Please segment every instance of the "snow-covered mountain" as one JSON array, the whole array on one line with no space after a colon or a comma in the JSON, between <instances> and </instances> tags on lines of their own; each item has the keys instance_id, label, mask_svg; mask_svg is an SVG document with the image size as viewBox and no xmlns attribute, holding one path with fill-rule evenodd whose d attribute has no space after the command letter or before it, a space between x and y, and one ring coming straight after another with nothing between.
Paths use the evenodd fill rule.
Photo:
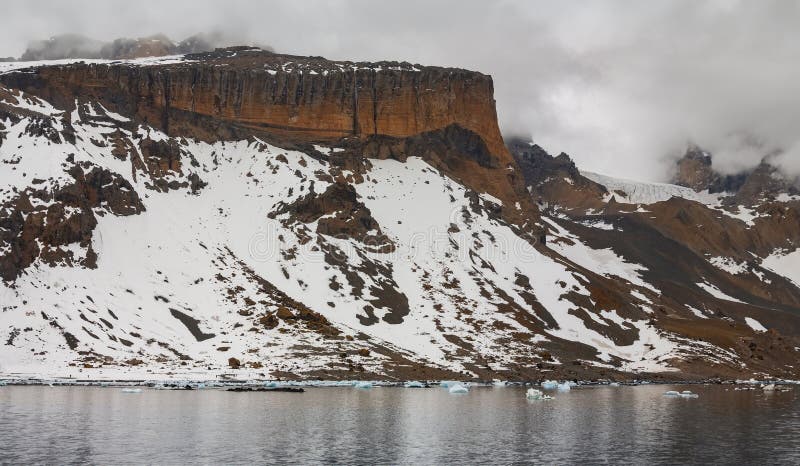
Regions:
<instances>
[{"instance_id":1,"label":"snow-covered mountain","mask_svg":"<svg viewBox=\"0 0 800 466\"><path fill-rule=\"evenodd\" d=\"M119 61L6 63L0 71L0 374L149 378L161 375L315 378L466 378L729 377L763 373L793 378L800 344L800 292L790 264L796 234L775 226L798 212L795 200L764 211L749 206L747 221L713 196L670 185L646 185L580 173L569 160L504 144L497 127L490 78L479 73L388 62L377 64L337 62L238 48L206 54Z\"/></svg>"}]
</instances>

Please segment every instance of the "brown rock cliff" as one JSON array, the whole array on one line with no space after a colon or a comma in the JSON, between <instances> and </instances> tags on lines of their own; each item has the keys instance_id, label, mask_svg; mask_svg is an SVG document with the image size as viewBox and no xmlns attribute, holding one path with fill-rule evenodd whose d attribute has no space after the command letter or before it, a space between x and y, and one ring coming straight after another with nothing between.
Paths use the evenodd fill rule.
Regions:
<instances>
[{"instance_id":1,"label":"brown rock cliff","mask_svg":"<svg viewBox=\"0 0 800 466\"><path fill-rule=\"evenodd\" d=\"M506 148L498 126L491 77L477 72L451 68L427 67L395 62L362 63L330 61L319 57L298 57L239 47L188 55L181 61L148 65L134 65L126 62L84 63L41 67L0 76L0 83L39 96L62 108L72 108L76 99L98 101L110 109L156 127L173 136L192 137L209 141L258 135L278 144L318 143L339 144L344 139L372 140L376 137L407 138L458 126L480 137L492 159L483 163L466 162L450 174L474 189L495 195L506 203L508 218L517 221L537 211L525 194L521 177L516 175L516 163ZM513 209L516 202L521 202L521 209Z\"/></svg>"}]
</instances>

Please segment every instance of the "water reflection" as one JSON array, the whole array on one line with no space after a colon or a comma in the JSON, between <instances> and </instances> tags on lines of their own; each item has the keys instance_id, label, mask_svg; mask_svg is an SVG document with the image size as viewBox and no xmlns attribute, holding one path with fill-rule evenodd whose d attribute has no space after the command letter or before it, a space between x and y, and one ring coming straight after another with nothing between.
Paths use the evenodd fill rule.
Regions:
<instances>
[{"instance_id":1,"label":"water reflection","mask_svg":"<svg viewBox=\"0 0 800 466\"><path fill-rule=\"evenodd\" d=\"M494 462L581 463L662 463L797 464L800 460L800 405L797 394L736 391L724 386L692 387L699 399L673 399L662 397L663 391L677 387L654 386L585 388L557 394L551 402L526 401L523 388L473 388L467 395L451 395L442 389L375 388L369 391L344 388L313 388L302 394L276 393L231 393L210 390L183 392L145 390L139 394L126 394L115 388L49 387L11 387L0 387L0 463L180 463L191 462L214 463L410 463L425 464Z\"/></svg>"}]
</instances>

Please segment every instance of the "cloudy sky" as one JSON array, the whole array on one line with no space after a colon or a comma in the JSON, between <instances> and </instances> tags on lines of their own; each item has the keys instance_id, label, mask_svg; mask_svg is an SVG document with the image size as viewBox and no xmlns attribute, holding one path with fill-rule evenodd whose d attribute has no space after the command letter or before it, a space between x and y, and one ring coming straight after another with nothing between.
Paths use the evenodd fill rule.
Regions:
<instances>
[{"instance_id":1,"label":"cloudy sky","mask_svg":"<svg viewBox=\"0 0 800 466\"><path fill-rule=\"evenodd\" d=\"M418 63L464 67L493 75L501 127L505 134L529 136L552 152L566 151L585 169L634 179L666 180L676 157L692 142L713 152L717 167L729 173L755 165L765 154L779 152L774 161L790 172L800 174L800 2L789 0L697 0L517 1L301 1L134 1L22 1L5 3L0 21L0 56L19 56L29 41L72 31L103 40L163 33L177 40L201 31L222 31L234 42L268 44L280 52L357 60L399 59Z\"/></svg>"}]
</instances>

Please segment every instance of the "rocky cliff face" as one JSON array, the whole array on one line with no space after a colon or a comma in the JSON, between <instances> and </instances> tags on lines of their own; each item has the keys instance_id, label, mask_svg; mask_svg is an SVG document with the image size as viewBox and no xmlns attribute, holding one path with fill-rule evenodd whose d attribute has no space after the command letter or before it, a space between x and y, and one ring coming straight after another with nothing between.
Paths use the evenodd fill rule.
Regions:
<instances>
[{"instance_id":1,"label":"rocky cliff face","mask_svg":"<svg viewBox=\"0 0 800 466\"><path fill-rule=\"evenodd\" d=\"M446 141L437 147L450 153L460 152L458 163L445 166L477 191L486 192L512 204L518 200L524 184L515 176L515 162L506 148L498 126L491 76L460 69L430 67L394 62L367 63L335 62L316 57L299 57L241 47L185 56L184 60L140 66L123 63L77 63L60 66L48 66L0 76L0 83L38 96L61 107L73 108L76 100L96 100L110 110L133 117L172 136L196 138L210 142L256 135L265 140L287 147L313 143L352 146L354 140L373 145L382 137L398 140L423 136ZM475 141L484 147L483 160L475 160ZM532 213L536 209L523 197L523 212ZM434 149L430 146L419 155L433 155ZM511 210L507 214L519 220L519 212Z\"/></svg>"},{"instance_id":2,"label":"rocky cliff face","mask_svg":"<svg viewBox=\"0 0 800 466\"><path fill-rule=\"evenodd\" d=\"M378 135L405 137L457 124L480 135L497 157L507 154L497 123L491 76L465 70L419 66L393 62L369 63L334 62L319 58L281 55L259 50L233 48L205 54L188 55L184 61L142 67L119 63L83 63L35 68L32 72L6 75L2 79L7 85L39 96L56 103L73 106L73 98L95 99L126 115L132 115L173 135L186 135L188 127L214 121L219 132L201 131L191 133L209 141L224 137L238 128L286 135L291 139L307 141L336 141L344 137Z\"/></svg>"}]
</instances>

